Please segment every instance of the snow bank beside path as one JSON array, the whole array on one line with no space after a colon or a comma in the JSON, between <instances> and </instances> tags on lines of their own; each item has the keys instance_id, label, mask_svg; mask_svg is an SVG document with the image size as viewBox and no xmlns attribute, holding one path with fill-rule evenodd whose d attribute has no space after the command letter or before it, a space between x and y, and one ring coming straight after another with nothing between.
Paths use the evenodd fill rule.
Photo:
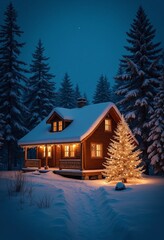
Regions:
<instances>
[{"instance_id":1,"label":"snow bank beside path","mask_svg":"<svg viewBox=\"0 0 164 240\"><path fill-rule=\"evenodd\" d=\"M26 178L27 185L32 186L32 195L31 197L18 194L9 198L7 191L6 181L13 178L13 173L5 172L1 172L0 179L0 220L1 240L6 240L10 239L15 240L30 239L47 240L85 240L102 240L111 239L122 240L126 239L133 240L155 240L153 239L163 240L164 192L164 179L155 177L147 177L141 180L141 183L129 183L126 190L119 192L114 190L115 184L109 185L102 180L86 181L76 180L59 176L50 172L37 175L30 173L23 174ZM50 208L39 208L38 203L45 195L50 202Z\"/></svg>"}]
</instances>

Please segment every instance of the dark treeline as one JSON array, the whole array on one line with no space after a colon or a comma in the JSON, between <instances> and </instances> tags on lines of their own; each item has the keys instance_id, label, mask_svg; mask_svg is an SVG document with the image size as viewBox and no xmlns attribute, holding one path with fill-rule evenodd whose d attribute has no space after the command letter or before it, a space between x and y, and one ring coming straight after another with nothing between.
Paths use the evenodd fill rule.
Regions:
<instances>
[{"instance_id":1,"label":"dark treeline","mask_svg":"<svg viewBox=\"0 0 164 240\"><path fill-rule=\"evenodd\" d=\"M4 13L4 22L0 29L0 136L1 156L0 163L11 169L21 165L21 159L22 153L17 144L18 139L22 137L44 119L51 111L56 106L68 108L73 108L77 106L77 99L83 97L87 100L87 104L89 104L86 93L81 93L79 85L73 86L71 79L68 73L63 73L59 89L56 89L55 78L55 74L51 72L49 65L49 58L46 56L43 42L39 40L35 47L30 65L25 64L20 57L21 51L25 44L21 42L21 37L23 33L17 23L17 13L11 2ZM155 31L143 8L139 7L130 29L127 33L127 46L125 46L127 54L121 57L113 88L105 75L101 74L99 79L95 79L95 91L93 97L92 104L111 101L115 103L124 115L139 143L145 167L147 173L164 173L164 115L163 111L164 95L164 64L162 50L159 43L154 43Z\"/></svg>"}]
</instances>

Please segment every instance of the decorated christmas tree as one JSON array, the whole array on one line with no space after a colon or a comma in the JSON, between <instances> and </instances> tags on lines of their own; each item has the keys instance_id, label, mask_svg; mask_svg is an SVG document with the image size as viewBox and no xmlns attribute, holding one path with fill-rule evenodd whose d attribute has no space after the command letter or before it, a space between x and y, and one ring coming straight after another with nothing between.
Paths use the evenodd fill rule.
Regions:
<instances>
[{"instance_id":1,"label":"decorated christmas tree","mask_svg":"<svg viewBox=\"0 0 164 240\"><path fill-rule=\"evenodd\" d=\"M109 157L106 157L106 161L103 165L105 168L102 174L105 176L106 180L109 181L116 180L120 180L127 183L127 179L132 178L140 178L143 171L142 166L138 166L141 164L141 160L139 155L142 154L140 150L136 149L136 144L133 135L130 130L127 123L125 121L123 115L121 119L121 120L118 124L114 137L109 145L107 153Z\"/></svg>"}]
</instances>

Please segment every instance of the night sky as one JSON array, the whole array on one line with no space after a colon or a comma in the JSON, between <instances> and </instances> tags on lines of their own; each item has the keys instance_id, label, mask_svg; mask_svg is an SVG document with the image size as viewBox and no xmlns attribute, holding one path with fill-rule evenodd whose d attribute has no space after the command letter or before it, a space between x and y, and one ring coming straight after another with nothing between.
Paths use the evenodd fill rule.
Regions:
<instances>
[{"instance_id":1,"label":"night sky","mask_svg":"<svg viewBox=\"0 0 164 240\"><path fill-rule=\"evenodd\" d=\"M101 74L105 74L112 83L113 78L117 72L119 60L124 52L124 46L127 44L126 39L126 32L129 31L130 25L135 17L139 6L142 5L152 24L156 30L156 41L160 41L163 48L164 42L164 1L162 0L75 0L12 0L18 14L18 24L24 32L21 38L26 44L22 51L22 58L29 64L33 53L39 38L42 40L46 51L45 54L50 58L49 62L51 67L51 72L56 75L55 81L58 89L61 80L66 72L69 74L74 85L78 83L82 93L86 92L91 101L95 89L96 83ZM4 0L0 0L0 23L3 24L4 14L7 4L12 1Z\"/></svg>"}]
</instances>

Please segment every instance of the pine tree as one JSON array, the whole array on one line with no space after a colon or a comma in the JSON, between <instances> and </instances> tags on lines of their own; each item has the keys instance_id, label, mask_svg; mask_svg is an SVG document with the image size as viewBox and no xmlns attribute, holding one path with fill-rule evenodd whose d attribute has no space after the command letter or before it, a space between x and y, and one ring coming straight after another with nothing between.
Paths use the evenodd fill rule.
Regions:
<instances>
[{"instance_id":1,"label":"pine tree","mask_svg":"<svg viewBox=\"0 0 164 240\"><path fill-rule=\"evenodd\" d=\"M139 9L131 27L130 31L127 33L129 46L125 47L129 54L124 56L122 60L123 73L119 76L116 77L116 79L121 81L122 85L120 89L117 92L117 94L122 95L121 105L124 115L135 135L140 144L140 148L142 151L142 158L145 162L145 168L147 175L149 172L149 163L147 151L149 144L147 140L149 132L149 126L150 116L153 110L153 104L152 106L153 99L156 94L159 83L160 70L161 70L159 62L161 55L161 50L159 47L160 43L153 43L155 35L155 31L153 28L142 7L139 7Z\"/></svg>"},{"instance_id":2,"label":"pine tree","mask_svg":"<svg viewBox=\"0 0 164 240\"><path fill-rule=\"evenodd\" d=\"M30 72L32 76L30 78L28 84L28 91L26 101L29 111L28 125L29 129L33 128L51 112L55 105L55 84L53 80L51 80L55 77L54 75L49 73L50 69L50 68L47 62L49 58L44 56L44 52L45 50L43 46L43 43L39 40L34 53L33 54L32 64L30 66Z\"/></svg>"},{"instance_id":3,"label":"pine tree","mask_svg":"<svg viewBox=\"0 0 164 240\"><path fill-rule=\"evenodd\" d=\"M141 152L138 150L136 148L132 134L129 129L128 124L127 124L122 116L121 120L118 124L113 139L109 145L107 153L109 157L106 157L106 161L103 165L105 168L103 172L103 174L107 180L107 181L116 180L121 180L125 182L130 178L140 178L141 176L142 171L142 167L137 167L141 164L141 160L139 156Z\"/></svg>"},{"instance_id":4,"label":"pine tree","mask_svg":"<svg viewBox=\"0 0 164 240\"><path fill-rule=\"evenodd\" d=\"M117 92L119 88L120 90L123 84L121 83L123 82L116 79L115 80L112 90L112 95L111 99L112 97L112 102L114 102L116 104L120 111L122 111L120 103L120 101L122 98ZM117 76L119 76L123 74L123 69L121 65L121 63L118 70Z\"/></svg>"},{"instance_id":5,"label":"pine tree","mask_svg":"<svg viewBox=\"0 0 164 240\"><path fill-rule=\"evenodd\" d=\"M150 119L151 120L149 126L150 130L149 135L148 142L150 142L150 146L148 148L148 157L150 160L151 164L153 167L155 173L164 174L164 65L163 67L163 74L162 74L160 86L157 94L154 99L154 111L151 116Z\"/></svg>"},{"instance_id":6,"label":"pine tree","mask_svg":"<svg viewBox=\"0 0 164 240\"><path fill-rule=\"evenodd\" d=\"M106 77L106 76L101 75L97 83L95 92L93 97L93 101L94 105L96 103L107 102L111 100L111 97L110 84Z\"/></svg>"},{"instance_id":7,"label":"pine tree","mask_svg":"<svg viewBox=\"0 0 164 240\"><path fill-rule=\"evenodd\" d=\"M59 89L59 105L60 107L69 108L73 108L74 106L74 94L73 87L69 76L66 72L65 75L61 83L61 85Z\"/></svg>"},{"instance_id":8,"label":"pine tree","mask_svg":"<svg viewBox=\"0 0 164 240\"><path fill-rule=\"evenodd\" d=\"M15 155L18 148L17 144L17 140L24 135L28 131L25 127L24 112L25 114L25 107L22 100L26 78L25 76L26 70L24 69L25 63L19 59L20 51L24 44L25 43L18 42L19 37L21 36L22 32L17 24L17 14L11 2L7 8L4 15L5 16L4 25L1 25L0 36L0 83L0 111L3 115L3 119L5 123L3 129L3 135L4 141L3 150L7 152L7 157L8 169L12 168L13 164L16 165L17 158Z\"/></svg>"}]
</instances>

